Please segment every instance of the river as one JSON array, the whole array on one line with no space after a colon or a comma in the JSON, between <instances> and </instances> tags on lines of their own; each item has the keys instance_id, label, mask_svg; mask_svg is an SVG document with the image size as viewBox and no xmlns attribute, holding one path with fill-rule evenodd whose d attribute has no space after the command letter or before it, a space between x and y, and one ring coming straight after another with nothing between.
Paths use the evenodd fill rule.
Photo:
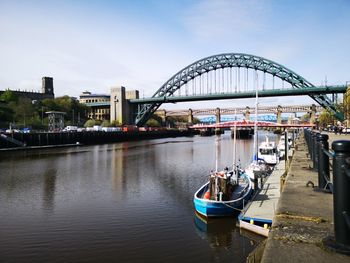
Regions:
<instances>
[{"instance_id":1,"label":"river","mask_svg":"<svg viewBox=\"0 0 350 263\"><path fill-rule=\"evenodd\" d=\"M194 214L193 195L198 188L207 181L209 172L215 167L215 136L207 137L194 136L194 137L160 139L100 145L0 153L0 262L202 262L245 262L246 256L257 246L257 241L241 234L235 223L234 218L212 220L206 223ZM223 169L226 164L232 164L232 140L229 133L220 136L218 151L219 166ZM245 166L252 158L253 139L249 140L237 140L237 150L241 164ZM275 140L274 134L261 132L259 138L263 141L265 133Z\"/></svg>"}]
</instances>

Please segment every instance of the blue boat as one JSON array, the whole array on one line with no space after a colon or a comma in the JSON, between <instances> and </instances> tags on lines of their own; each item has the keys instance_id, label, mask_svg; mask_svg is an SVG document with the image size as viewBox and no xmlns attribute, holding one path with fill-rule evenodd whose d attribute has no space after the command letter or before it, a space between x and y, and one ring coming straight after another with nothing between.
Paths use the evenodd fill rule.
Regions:
<instances>
[{"instance_id":1,"label":"blue boat","mask_svg":"<svg viewBox=\"0 0 350 263\"><path fill-rule=\"evenodd\" d=\"M239 169L236 169L231 171L226 170L219 172L215 172L210 175L210 180L197 191L194 196L194 202L195 210L200 214L206 217L216 217L231 216L239 214L244 207L248 202L252 194L252 184L249 176Z\"/></svg>"}]
</instances>

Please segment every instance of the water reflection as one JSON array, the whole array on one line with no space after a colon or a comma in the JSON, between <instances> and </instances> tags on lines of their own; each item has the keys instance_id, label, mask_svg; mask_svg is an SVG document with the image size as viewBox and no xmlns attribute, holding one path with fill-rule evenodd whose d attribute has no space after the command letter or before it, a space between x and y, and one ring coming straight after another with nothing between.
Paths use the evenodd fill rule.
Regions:
<instances>
[{"instance_id":1,"label":"water reflection","mask_svg":"<svg viewBox=\"0 0 350 263\"><path fill-rule=\"evenodd\" d=\"M56 184L57 170L54 168L48 168L45 170L44 177L44 181L43 179L44 184L43 189L43 206L45 210L50 210L51 212L54 206L55 188Z\"/></svg>"},{"instance_id":2,"label":"water reflection","mask_svg":"<svg viewBox=\"0 0 350 263\"><path fill-rule=\"evenodd\" d=\"M207 223L201 226L201 222L193 223L193 194L207 181L210 170L215 169L215 137L196 137L189 138L173 138L90 146L81 146L74 148L47 149L24 152L9 153L5 159L0 159L0 224L2 228L0 242L1 259L16 262L27 262L29 254L35 262L59 262L62 257L68 262L114 262L161 262L195 261L206 262L244 262L246 256L254 246L249 239L241 236L233 219L225 219ZM232 140L229 134L223 134L219 140L220 166L232 165ZM238 140L237 144L243 165L249 161L252 140ZM18 253L18 241L23 249Z\"/></svg>"},{"instance_id":3,"label":"water reflection","mask_svg":"<svg viewBox=\"0 0 350 263\"><path fill-rule=\"evenodd\" d=\"M230 249L232 244L232 240L233 234L236 228L236 220L234 217L224 218L216 218L210 219L205 217L201 215L196 212L194 217L194 221L198 235L203 239L207 240L212 248L218 247L222 247L226 249Z\"/></svg>"},{"instance_id":4,"label":"water reflection","mask_svg":"<svg viewBox=\"0 0 350 263\"><path fill-rule=\"evenodd\" d=\"M232 217L220 218L206 218L196 212L194 216L194 221L196 232L202 239L207 241L210 249L211 249L213 261L220 262L229 258L230 256L236 262L244 261L245 257L242 255L246 255L257 245L257 241L245 239L239 235L239 227L236 226L236 218Z\"/></svg>"}]
</instances>

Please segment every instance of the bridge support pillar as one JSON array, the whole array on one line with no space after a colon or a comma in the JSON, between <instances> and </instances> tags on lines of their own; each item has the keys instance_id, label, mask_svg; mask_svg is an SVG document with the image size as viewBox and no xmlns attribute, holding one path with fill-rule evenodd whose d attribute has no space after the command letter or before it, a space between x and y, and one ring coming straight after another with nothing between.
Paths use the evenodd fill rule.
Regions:
<instances>
[{"instance_id":1,"label":"bridge support pillar","mask_svg":"<svg viewBox=\"0 0 350 263\"><path fill-rule=\"evenodd\" d=\"M166 110L160 110L159 112L158 110L158 115L159 115L162 121L161 125L162 127L166 127L167 125L167 119Z\"/></svg>"},{"instance_id":2,"label":"bridge support pillar","mask_svg":"<svg viewBox=\"0 0 350 263\"><path fill-rule=\"evenodd\" d=\"M276 115L277 113L277 124L282 124L282 115L281 117L282 111L282 107L279 105L278 104Z\"/></svg>"},{"instance_id":3,"label":"bridge support pillar","mask_svg":"<svg viewBox=\"0 0 350 263\"><path fill-rule=\"evenodd\" d=\"M248 121L249 121L250 117L250 109L247 105L246 110L244 114L245 119Z\"/></svg>"},{"instance_id":4,"label":"bridge support pillar","mask_svg":"<svg viewBox=\"0 0 350 263\"><path fill-rule=\"evenodd\" d=\"M216 124L220 123L221 119L221 117L220 108L216 108L215 113L216 120Z\"/></svg>"},{"instance_id":5,"label":"bridge support pillar","mask_svg":"<svg viewBox=\"0 0 350 263\"><path fill-rule=\"evenodd\" d=\"M129 104L128 99L139 99L139 90L127 91L126 92L125 87L121 86L119 87L111 87L110 104L110 121L113 122L115 121L121 124L125 125L134 124L134 116L137 110L135 106Z\"/></svg>"},{"instance_id":6,"label":"bridge support pillar","mask_svg":"<svg viewBox=\"0 0 350 263\"><path fill-rule=\"evenodd\" d=\"M188 114L188 122L190 125L193 124L193 113L192 109L189 109Z\"/></svg>"},{"instance_id":7,"label":"bridge support pillar","mask_svg":"<svg viewBox=\"0 0 350 263\"><path fill-rule=\"evenodd\" d=\"M314 104L313 103L311 107L310 111L311 109L310 115L310 119L309 123L313 125L314 123L315 125L316 119L316 105Z\"/></svg>"},{"instance_id":8,"label":"bridge support pillar","mask_svg":"<svg viewBox=\"0 0 350 263\"><path fill-rule=\"evenodd\" d=\"M281 117L282 111L282 107L279 105L278 105L276 113L277 117L276 119L277 121L278 126L280 124L282 124L282 115ZM276 132L280 132L284 129L279 127L277 129L276 127Z\"/></svg>"}]
</instances>

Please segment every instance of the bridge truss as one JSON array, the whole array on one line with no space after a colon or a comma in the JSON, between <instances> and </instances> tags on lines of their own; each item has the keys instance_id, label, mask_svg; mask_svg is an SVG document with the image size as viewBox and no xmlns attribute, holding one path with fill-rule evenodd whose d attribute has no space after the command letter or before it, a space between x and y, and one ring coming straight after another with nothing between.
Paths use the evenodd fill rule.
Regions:
<instances>
[{"instance_id":1,"label":"bridge truss","mask_svg":"<svg viewBox=\"0 0 350 263\"><path fill-rule=\"evenodd\" d=\"M227 53L212 56L199 60L181 70L173 76L156 91L149 103L139 104L135 123L140 126L144 125L146 122L167 98L175 96L176 91L179 96L187 97L192 96L188 101L196 99L192 95L202 95L199 100L204 100L210 96L223 99L231 98L223 95L229 93L234 93L236 94L253 92L257 87L262 94L266 93L273 95L269 90L275 90L275 79L281 81L282 90L281 94L287 95L291 92L305 89L311 91L308 95L324 108L334 114L336 118L343 120L344 118L342 113L338 111L332 101L328 98L326 94L317 94L317 87L302 77L291 70L277 63L267 59L253 55L238 53ZM270 83L267 87L268 78L270 78ZM299 95L296 91L294 95Z\"/></svg>"}]
</instances>

